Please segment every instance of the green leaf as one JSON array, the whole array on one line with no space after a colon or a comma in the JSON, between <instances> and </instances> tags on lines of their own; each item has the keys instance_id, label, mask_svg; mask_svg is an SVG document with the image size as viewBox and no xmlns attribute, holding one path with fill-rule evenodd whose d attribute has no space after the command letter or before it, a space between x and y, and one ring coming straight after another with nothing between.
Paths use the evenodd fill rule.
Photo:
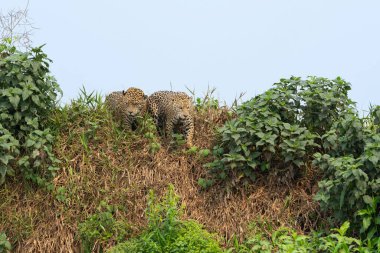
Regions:
<instances>
[{"instance_id":1,"label":"green leaf","mask_svg":"<svg viewBox=\"0 0 380 253\"><path fill-rule=\"evenodd\" d=\"M364 217L363 219L363 223L362 227L365 232L371 224L371 217Z\"/></svg>"},{"instance_id":2,"label":"green leaf","mask_svg":"<svg viewBox=\"0 0 380 253\"><path fill-rule=\"evenodd\" d=\"M18 160L17 164L21 166L27 166L29 165L29 161L28 161L30 157L28 156L24 156Z\"/></svg>"},{"instance_id":3,"label":"green leaf","mask_svg":"<svg viewBox=\"0 0 380 253\"><path fill-rule=\"evenodd\" d=\"M363 200L366 204L371 205L373 202L373 198L368 195L364 195L363 198Z\"/></svg>"},{"instance_id":4,"label":"green leaf","mask_svg":"<svg viewBox=\"0 0 380 253\"><path fill-rule=\"evenodd\" d=\"M8 168L7 173L7 175L14 177L15 175L15 170L11 168Z\"/></svg>"},{"instance_id":5,"label":"green leaf","mask_svg":"<svg viewBox=\"0 0 380 253\"><path fill-rule=\"evenodd\" d=\"M16 112L14 115L14 118L17 124L20 120L21 120L22 116L20 112Z\"/></svg>"},{"instance_id":6,"label":"green leaf","mask_svg":"<svg viewBox=\"0 0 380 253\"><path fill-rule=\"evenodd\" d=\"M7 154L0 156L0 161L5 165L7 165L10 160L14 159L14 157L10 155L5 155Z\"/></svg>"},{"instance_id":7,"label":"green leaf","mask_svg":"<svg viewBox=\"0 0 380 253\"><path fill-rule=\"evenodd\" d=\"M371 240L372 239L374 235L377 231L376 227L373 227L367 234L366 238L369 240Z\"/></svg>"},{"instance_id":8,"label":"green leaf","mask_svg":"<svg viewBox=\"0 0 380 253\"><path fill-rule=\"evenodd\" d=\"M35 149L32 153L31 157L34 159L35 158L40 155L40 151L37 149Z\"/></svg>"},{"instance_id":9,"label":"green leaf","mask_svg":"<svg viewBox=\"0 0 380 253\"><path fill-rule=\"evenodd\" d=\"M25 142L26 147L30 147L34 145L36 142L35 141L31 139L27 139L26 144Z\"/></svg>"},{"instance_id":10,"label":"green leaf","mask_svg":"<svg viewBox=\"0 0 380 253\"><path fill-rule=\"evenodd\" d=\"M360 210L357 212L357 215L362 216L370 213L368 210L364 209Z\"/></svg>"},{"instance_id":11,"label":"green leaf","mask_svg":"<svg viewBox=\"0 0 380 253\"><path fill-rule=\"evenodd\" d=\"M33 95L33 92L32 91L27 89L23 89L22 94L22 98L24 102L27 98L29 98L32 93Z\"/></svg>"},{"instance_id":12,"label":"green leaf","mask_svg":"<svg viewBox=\"0 0 380 253\"><path fill-rule=\"evenodd\" d=\"M240 137L240 134L233 134L232 137L235 141L238 141Z\"/></svg>"},{"instance_id":13,"label":"green leaf","mask_svg":"<svg viewBox=\"0 0 380 253\"><path fill-rule=\"evenodd\" d=\"M9 97L9 101L12 105L14 109L18 109L17 108L20 101L20 97L17 95Z\"/></svg>"},{"instance_id":14,"label":"green leaf","mask_svg":"<svg viewBox=\"0 0 380 253\"><path fill-rule=\"evenodd\" d=\"M290 130L291 129L291 125L288 123L284 123L283 125L286 130Z\"/></svg>"},{"instance_id":15,"label":"green leaf","mask_svg":"<svg viewBox=\"0 0 380 253\"><path fill-rule=\"evenodd\" d=\"M7 172L7 166L1 165L0 166L0 177L1 175L0 179L0 183L1 185L4 181L1 182L1 178L2 180L5 176Z\"/></svg>"},{"instance_id":16,"label":"green leaf","mask_svg":"<svg viewBox=\"0 0 380 253\"><path fill-rule=\"evenodd\" d=\"M347 231L350 226L350 222L348 221L347 221L343 223L339 230L340 230L339 232L342 236L346 234Z\"/></svg>"},{"instance_id":17,"label":"green leaf","mask_svg":"<svg viewBox=\"0 0 380 253\"><path fill-rule=\"evenodd\" d=\"M12 145L9 143L0 143L0 147L4 148L2 149L5 150L9 151Z\"/></svg>"},{"instance_id":18,"label":"green leaf","mask_svg":"<svg viewBox=\"0 0 380 253\"><path fill-rule=\"evenodd\" d=\"M41 106L39 98L37 95L32 95L32 100L36 105Z\"/></svg>"}]
</instances>

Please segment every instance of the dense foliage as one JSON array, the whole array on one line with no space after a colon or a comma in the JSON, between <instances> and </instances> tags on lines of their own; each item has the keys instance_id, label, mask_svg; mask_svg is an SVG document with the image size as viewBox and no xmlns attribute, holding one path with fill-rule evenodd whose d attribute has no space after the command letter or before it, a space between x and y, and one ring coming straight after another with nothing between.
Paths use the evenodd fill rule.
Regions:
<instances>
[{"instance_id":1,"label":"dense foliage","mask_svg":"<svg viewBox=\"0 0 380 253\"><path fill-rule=\"evenodd\" d=\"M18 52L15 47L5 44L0 44L0 117L1 121L0 128L1 135L0 142L0 183L4 183L6 175L13 176L17 172L22 172L24 177L40 184L55 174L57 160L52 151L53 137L46 124L50 111L55 107L57 95L60 91L59 87L54 78L50 75L49 66L50 61L40 47L34 48L27 52Z\"/></svg>"},{"instance_id":2,"label":"dense foliage","mask_svg":"<svg viewBox=\"0 0 380 253\"><path fill-rule=\"evenodd\" d=\"M271 234L255 233L242 244L237 241L226 252L379 252L380 243L380 107L373 107L367 118L360 118L347 94L351 85L340 78L333 80L314 77L302 80L296 76L289 79L282 79L266 92L236 107L236 112L229 111L229 120L218 131L218 144L213 148L214 161L207 164L213 176L211 180L200 178L198 182L205 189L218 180L232 182L235 187L240 187L240 182L251 183L259 173L273 173L281 182L287 182L303 174L306 167L311 165L320 169L322 178L319 184L319 191L315 198L327 215L331 215L334 226L344 224L327 235L321 232L301 235L288 228L281 228ZM24 53L7 44L0 44L0 184L4 183L8 176L19 174L36 183L43 185L56 174L58 161L55 157L52 148L55 134L70 127L74 120L79 122L80 128L77 132L68 132L66 137L68 145L79 139L81 155L90 160L97 154L94 147L101 142L99 134L102 124L113 123L108 116L100 95L96 93L88 94L84 87L78 100L52 113L55 109L59 86L49 72L49 60L40 47ZM147 212L148 227L144 228L140 235L126 241L130 235L129 224L117 214L116 207L101 203L98 209L78 224L78 238L84 252L101 251L117 243L109 252L223 252L216 237L209 233L196 221L184 221L180 219L181 209L178 205L179 199L171 185L162 202L157 201L152 191L149 195ZM141 129L133 133L125 132L116 125L112 126L113 150L118 151L123 140L143 137L153 158L161 149L155 126L150 118L142 118ZM68 208L72 194L63 182L58 188L54 200ZM217 109L220 102L211 98L194 100L197 113L206 113L205 108ZM201 160L209 157L210 150L193 147L183 153ZM5 233L0 230L0 252L11 251L11 246ZM171 145L180 146L183 141L182 136L175 134ZM69 167L68 171L72 177L73 168Z\"/></svg>"},{"instance_id":3,"label":"dense foliage","mask_svg":"<svg viewBox=\"0 0 380 253\"><path fill-rule=\"evenodd\" d=\"M219 144L213 149L216 160L208 165L212 173L221 179L232 179L236 182L242 179L255 179L256 172L263 171L273 171L284 181L294 177L301 173L310 156L321 148L318 136L329 130L334 121L347 111L353 105L347 94L351 85L340 78L333 80L322 78L310 77L306 80L302 80L296 76L289 79L282 79L266 92L244 103L237 108L237 117L227 122L219 131L220 139Z\"/></svg>"},{"instance_id":4,"label":"dense foliage","mask_svg":"<svg viewBox=\"0 0 380 253\"><path fill-rule=\"evenodd\" d=\"M124 240L129 231L129 225L123 220L119 220L115 219L115 213L117 209L116 207L108 205L104 202L101 202L98 208L98 212L94 214L87 218L84 222L80 223L78 227L79 233L82 243L82 248L83 252L93 252L95 244L98 244L99 250L103 250L102 244L106 243L108 240L113 239L117 242Z\"/></svg>"},{"instance_id":5,"label":"dense foliage","mask_svg":"<svg viewBox=\"0 0 380 253\"><path fill-rule=\"evenodd\" d=\"M359 252L363 253L378 252L380 244L380 240L378 237L376 244L368 244L358 239L346 235L350 225L350 222L345 222L340 228L332 229L331 233L327 235L323 235L320 233L313 233L309 235L301 235L290 229L283 227L273 232L271 236L267 236L262 233L257 233L248 238L245 242L241 244L236 241L234 246L227 250L227 252L248 253L253 253L257 252L264 253L279 252L283 253L287 252L298 253L305 253L312 252L316 253L329 252Z\"/></svg>"},{"instance_id":6,"label":"dense foliage","mask_svg":"<svg viewBox=\"0 0 380 253\"><path fill-rule=\"evenodd\" d=\"M356 113L349 113L339 120L335 122L331 130L322 137L324 146L327 153L323 154L319 153L315 154L314 165L322 169L324 173L324 179L319 182L319 191L316 198L320 203L322 208L326 210L332 210L335 219L341 222L345 220L352 221L354 229L362 234L369 239L380 236L380 135L378 132L380 108L375 106L367 119L360 119Z\"/></svg>"},{"instance_id":7,"label":"dense foliage","mask_svg":"<svg viewBox=\"0 0 380 253\"><path fill-rule=\"evenodd\" d=\"M326 212L332 212L332 219L337 225L349 220L351 223L350 235L359 235L368 245L377 244L380 233L380 137L379 131L380 117L380 107L373 107L367 117L360 118L348 96L351 85L340 78L333 80L311 77L304 81L299 78L292 77L291 79L283 79L271 89L247 102L237 108L237 117L227 122L219 131L220 136L219 143L214 149L215 160L207 165L215 178L230 181L234 183L242 179L248 182L255 179L256 173L268 171L278 176L280 180L287 181L302 173L306 165L312 163L314 167L320 169L323 177L319 184L319 191L315 198ZM201 186L206 184L200 180Z\"/></svg>"},{"instance_id":8,"label":"dense foliage","mask_svg":"<svg viewBox=\"0 0 380 253\"><path fill-rule=\"evenodd\" d=\"M209 253L223 252L214 236L202 229L201 225L194 221L180 221L180 210L178 207L178 196L175 195L173 186L171 184L164 199L161 203L156 201L153 191L150 191L148 203L148 208L146 213L148 218L148 226L147 231L142 234L138 237L117 245L108 252L114 253L119 252L138 253L156 253L164 252L173 253L196 253L200 252Z\"/></svg>"}]
</instances>

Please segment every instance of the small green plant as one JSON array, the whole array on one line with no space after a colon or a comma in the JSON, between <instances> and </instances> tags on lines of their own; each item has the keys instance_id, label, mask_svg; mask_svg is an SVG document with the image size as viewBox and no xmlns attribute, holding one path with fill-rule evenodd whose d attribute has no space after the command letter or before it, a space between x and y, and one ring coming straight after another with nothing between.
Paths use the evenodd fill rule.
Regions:
<instances>
[{"instance_id":1,"label":"small green plant","mask_svg":"<svg viewBox=\"0 0 380 253\"><path fill-rule=\"evenodd\" d=\"M208 157L211 153L212 152L208 149L203 149L199 150L199 156L202 158Z\"/></svg>"},{"instance_id":2,"label":"small green plant","mask_svg":"<svg viewBox=\"0 0 380 253\"><path fill-rule=\"evenodd\" d=\"M215 180L211 179L199 178L198 180L198 184L201 188L206 189L212 186L215 182Z\"/></svg>"},{"instance_id":3,"label":"small green plant","mask_svg":"<svg viewBox=\"0 0 380 253\"><path fill-rule=\"evenodd\" d=\"M148 141L149 139L149 151L152 155L156 153L160 150L161 146L157 137L157 130L153 120L149 115L144 115L144 117L139 117L138 120L138 125L141 126L138 130L139 133L144 135L144 136Z\"/></svg>"},{"instance_id":4,"label":"small green plant","mask_svg":"<svg viewBox=\"0 0 380 253\"><path fill-rule=\"evenodd\" d=\"M209 108L214 109L220 108L219 107L219 102L218 100L214 98L209 96L205 96L205 98L203 98L197 97L195 101L195 106L198 112L199 111L204 110ZM211 95L213 92L210 94Z\"/></svg>"},{"instance_id":5,"label":"small green plant","mask_svg":"<svg viewBox=\"0 0 380 253\"><path fill-rule=\"evenodd\" d=\"M358 210L357 214L362 222L361 223L360 233L363 235L362 237L370 241L374 238L380 238L380 214L379 210L380 204L380 196L375 197L371 197L367 195L366 194L363 198L364 201L367 205L366 209Z\"/></svg>"},{"instance_id":6,"label":"small green plant","mask_svg":"<svg viewBox=\"0 0 380 253\"><path fill-rule=\"evenodd\" d=\"M108 205L104 202L101 202L98 208L99 212L89 217L83 222L78 225L79 233L82 243L82 251L86 253L91 252L97 247L101 251L103 248L102 244L105 243L111 239L115 240L117 242L123 241L129 232L129 225L123 220L116 220L114 216L115 215L116 207Z\"/></svg>"},{"instance_id":7,"label":"small green plant","mask_svg":"<svg viewBox=\"0 0 380 253\"><path fill-rule=\"evenodd\" d=\"M173 133L172 136L172 140L171 138L170 144L174 146L184 146L182 145L186 144L186 140L184 138L183 134Z\"/></svg>"},{"instance_id":8,"label":"small green plant","mask_svg":"<svg viewBox=\"0 0 380 253\"><path fill-rule=\"evenodd\" d=\"M266 253L271 253L273 248L273 247L270 241L264 236L260 233L250 237L242 243L240 243L238 239L234 237L229 241L230 245L232 241L232 246L228 247L228 249L224 252L229 253L251 253L255 252Z\"/></svg>"},{"instance_id":9,"label":"small green plant","mask_svg":"<svg viewBox=\"0 0 380 253\"><path fill-rule=\"evenodd\" d=\"M193 146L189 148L186 152L186 154L193 155L197 154L198 150L198 147L197 146Z\"/></svg>"},{"instance_id":10,"label":"small green plant","mask_svg":"<svg viewBox=\"0 0 380 253\"><path fill-rule=\"evenodd\" d=\"M103 97L102 97L100 93L94 91L90 92L87 91L83 85L82 88L80 90L79 97L75 102L82 106L83 110L84 109L92 110L103 109L104 105Z\"/></svg>"},{"instance_id":11,"label":"small green plant","mask_svg":"<svg viewBox=\"0 0 380 253\"><path fill-rule=\"evenodd\" d=\"M361 241L357 239L345 236L350 225L350 223L346 221L340 228L332 229L332 231L336 231L338 233L333 233L328 235L328 236L320 238L320 242L318 245L318 250L321 250L327 252L353 252L358 251L358 247L361 245Z\"/></svg>"},{"instance_id":12,"label":"small green plant","mask_svg":"<svg viewBox=\"0 0 380 253\"><path fill-rule=\"evenodd\" d=\"M153 191L150 191L148 199L148 206L146 213L148 220L148 229L138 237L117 245L109 251L110 253L123 252L133 253L141 252L148 253L161 252L196 253L200 252L211 253L223 252L214 236L203 229L201 225L194 221L180 221L181 210L178 205L179 198L174 192L174 187L170 185L167 193L161 202L157 201Z\"/></svg>"},{"instance_id":13,"label":"small green plant","mask_svg":"<svg viewBox=\"0 0 380 253\"><path fill-rule=\"evenodd\" d=\"M13 249L12 248L11 244L7 238L6 234L2 232L0 232L0 253L2 253L11 252L9 251Z\"/></svg>"},{"instance_id":14,"label":"small green plant","mask_svg":"<svg viewBox=\"0 0 380 253\"><path fill-rule=\"evenodd\" d=\"M60 201L58 202L66 203L67 201L67 191L65 187L61 186L56 189L56 200Z\"/></svg>"},{"instance_id":15,"label":"small green plant","mask_svg":"<svg viewBox=\"0 0 380 253\"><path fill-rule=\"evenodd\" d=\"M203 97L196 97L195 92L194 90L190 90L188 87L187 89L191 94L194 99L193 100L194 106L195 104L195 109L199 112L204 112L210 109L217 109L220 107L220 103L219 100L214 97L214 94L216 90L216 88L211 88L209 86Z\"/></svg>"}]
</instances>

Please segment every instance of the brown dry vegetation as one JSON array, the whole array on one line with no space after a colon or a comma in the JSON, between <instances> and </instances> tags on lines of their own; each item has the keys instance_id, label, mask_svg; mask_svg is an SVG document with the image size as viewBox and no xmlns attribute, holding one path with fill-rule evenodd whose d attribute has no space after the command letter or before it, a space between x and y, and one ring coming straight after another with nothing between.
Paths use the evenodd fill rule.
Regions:
<instances>
[{"instance_id":1,"label":"brown dry vegetation","mask_svg":"<svg viewBox=\"0 0 380 253\"><path fill-rule=\"evenodd\" d=\"M59 174L53 181L57 187L64 186L66 191L66 203L58 201L55 196L42 189L37 189L20 179L7 182L0 190L0 231L5 231L10 239L17 244L14 252L78 252L79 240L77 233L77 224L95 212L101 200L120 207L116 215L125 218L131 225L133 234L137 234L146 224L144 213L146 206L146 197L149 190L153 189L158 196L162 196L169 184L173 184L184 205L184 219L194 219L205 225L205 228L222 236L226 241L234 235L241 238L248 233L248 225L252 222L264 221L275 228L284 225L289 226L302 233L315 226L319 218L318 208L312 197L316 190L315 172L310 167L305 175L292 185L279 185L269 180L270 176L259 176L256 182L248 187L242 187L238 190L227 191L224 185L218 184L207 190L202 190L197 183L198 179L207 175L203 164L213 158L203 159L196 155L186 154L182 148L169 149L166 144L154 155L149 154L148 141L142 134L132 134L123 132L104 109L97 109L92 111L73 113L69 109L67 114L58 111L52 119L61 125L55 149L56 154L62 162ZM222 125L229 118L227 109L219 108L195 112L195 145L201 148L212 148L215 140L215 128ZM94 138L89 140L88 152L81 143L80 136L88 130L90 121L97 123Z\"/></svg>"}]
</instances>

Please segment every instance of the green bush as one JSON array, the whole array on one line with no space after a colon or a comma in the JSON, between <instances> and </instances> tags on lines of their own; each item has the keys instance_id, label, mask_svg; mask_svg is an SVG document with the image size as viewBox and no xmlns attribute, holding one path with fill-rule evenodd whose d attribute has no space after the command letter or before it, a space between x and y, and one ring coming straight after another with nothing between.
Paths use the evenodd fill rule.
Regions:
<instances>
[{"instance_id":1,"label":"green bush","mask_svg":"<svg viewBox=\"0 0 380 253\"><path fill-rule=\"evenodd\" d=\"M370 128L378 133L380 133L380 106L374 106L370 108L370 113L369 117L370 121L368 124Z\"/></svg>"},{"instance_id":2,"label":"green bush","mask_svg":"<svg viewBox=\"0 0 380 253\"><path fill-rule=\"evenodd\" d=\"M347 155L351 155L356 158L360 156L364 151L365 145L367 140L373 132L370 128L364 126L366 123L364 118L359 118L358 114L354 110L350 110L337 120L333 124L330 130L321 136L323 149L323 152L335 157L343 156Z\"/></svg>"},{"instance_id":3,"label":"green bush","mask_svg":"<svg viewBox=\"0 0 380 253\"><path fill-rule=\"evenodd\" d=\"M150 191L148 202L148 207L146 212L148 220L148 229L138 237L117 245L110 250L111 253L125 252L132 253L136 252L147 253L161 252L174 253L196 253L200 252L211 253L223 252L214 236L202 229L201 225L194 221L183 221L179 220L181 211L178 206L178 196L175 195L173 186L171 184L164 199L161 203L156 200L152 191Z\"/></svg>"},{"instance_id":4,"label":"green bush","mask_svg":"<svg viewBox=\"0 0 380 253\"><path fill-rule=\"evenodd\" d=\"M349 113L334 123L330 131L322 136L323 145L327 154L318 153L314 155L314 165L319 167L323 171L324 177L319 183L319 191L315 198L320 204L323 210L332 210L335 221L342 222L346 220L350 220L352 224L353 232L357 234L361 233L363 238L371 239L380 236L380 215L377 205L380 194L380 134L375 131L376 124L372 125L360 118L355 114ZM377 119L374 117L369 121L377 124Z\"/></svg>"},{"instance_id":5,"label":"green bush","mask_svg":"<svg viewBox=\"0 0 380 253\"><path fill-rule=\"evenodd\" d=\"M286 180L292 178L301 173L310 156L319 150L320 141L318 136L328 131L335 120L339 118L352 106L353 102L348 98L347 93L351 85L340 78L333 80L322 78L311 77L305 80L295 77L288 79L281 79L279 83L274 84L273 88L243 104L237 108L237 118L229 121L218 131L220 136L218 145L214 147L215 160L206 166L211 168L211 173L222 179L233 179L238 182L241 178L255 180L255 174L259 171L274 171Z\"/></svg>"},{"instance_id":6,"label":"green bush","mask_svg":"<svg viewBox=\"0 0 380 253\"><path fill-rule=\"evenodd\" d=\"M106 203L102 202L99 207L99 212L89 217L83 222L78 225L79 235L81 239L83 252L92 252L95 244L100 243L99 248L102 249L102 243L106 243L108 240L112 239L119 242L125 239L129 232L129 225L125 221L121 220L116 220L114 216L116 209L115 207L107 205Z\"/></svg>"},{"instance_id":7,"label":"green bush","mask_svg":"<svg viewBox=\"0 0 380 253\"><path fill-rule=\"evenodd\" d=\"M60 91L59 87L54 78L50 75L49 68L49 60L40 47L34 48L27 52L18 52L15 47L5 44L0 44L0 115L1 123L0 130L2 134L0 141L0 146L2 150L0 170L0 183L4 183L6 175L13 175L20 170L24 177L40 184L52 177L57 169L56 164L58 161L54 156L52 152L53 137L47 127L47 123L48 117L51 111L56 105L56 101L57 95Z\"/></svg>"}]
</instances>

